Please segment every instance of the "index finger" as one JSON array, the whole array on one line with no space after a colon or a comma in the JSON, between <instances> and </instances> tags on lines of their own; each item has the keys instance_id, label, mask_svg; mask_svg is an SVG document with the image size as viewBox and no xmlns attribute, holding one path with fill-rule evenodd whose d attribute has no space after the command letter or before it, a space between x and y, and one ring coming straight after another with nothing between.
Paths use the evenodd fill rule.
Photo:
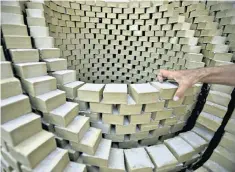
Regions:
<instances>
[{"instance_id":1,"label":"index finger","mask_svg":"<svg viewBox=\"0 0 235 172\"><path fill-rule=\"evenodd\" d=\"M174 71L162 70L161 69L158 75L163 78L174 79L173 74Z\"/></svg>"}]
</instances>

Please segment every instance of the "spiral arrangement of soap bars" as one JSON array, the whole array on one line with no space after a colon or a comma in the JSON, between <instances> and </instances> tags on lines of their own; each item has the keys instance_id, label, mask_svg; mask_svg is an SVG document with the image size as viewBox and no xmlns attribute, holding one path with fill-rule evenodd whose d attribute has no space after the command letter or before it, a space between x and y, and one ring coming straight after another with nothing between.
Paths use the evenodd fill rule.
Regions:
<instances>
[{"instance_id":1,"label":"spiral arrangement of soap bars","mask_svg":"<svg viewBox=\"0 0 235 172\"><path fill-rule=\"evenodd\" d=\"M139 171L143 172L158 171L174 172L189 169L201 159L209 144L222 124L227 113L233 87L213 84L210 88L206 101L193 129L186 132L181 131L187 123L198 100L202 85L200 83L187 90L184 97L178 101L173 101L173 97L178 87L177 83L167 82L160 83L155 79L160 69L168 69L175 70L232 64L234 56L235 44L234 2L192 1L137 1L117 2L95 1L54 1L33 0L29 1L1 1L1 28L2 34L1 59L1 135L2 170L24 172L36 171L93 172L132 172ZM234 171L235 163L235 132L234 128L235 120L234 110L226 125L224 135L208 161L196 171Z\"/></svg>"}]
</instances>

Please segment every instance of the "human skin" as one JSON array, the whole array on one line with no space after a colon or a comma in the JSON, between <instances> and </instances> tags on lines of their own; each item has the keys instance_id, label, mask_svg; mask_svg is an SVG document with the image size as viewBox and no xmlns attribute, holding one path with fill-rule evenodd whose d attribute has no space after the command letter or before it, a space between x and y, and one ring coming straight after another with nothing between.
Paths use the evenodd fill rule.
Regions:
<instances>
[{"instance_id":1,"label":"human skin","mask_svg":"<svg viewBox=\"0 0 235 172\"><path fill-rule=\"evenodd\" d=\"M177 90L173 99L176 101L183 97L186 90L191 87L195 84L199 82L211 84L217 84L235 86L235 64L231 64L231 65L220 66L216 67L211 67L194 69L186 70L173 71L165 70L160 70L160 71L157 77L159 81L159 82L163 82L164 79L172 79L176 81L179 85L178 89Z\"/></svg>"}]
</instances>

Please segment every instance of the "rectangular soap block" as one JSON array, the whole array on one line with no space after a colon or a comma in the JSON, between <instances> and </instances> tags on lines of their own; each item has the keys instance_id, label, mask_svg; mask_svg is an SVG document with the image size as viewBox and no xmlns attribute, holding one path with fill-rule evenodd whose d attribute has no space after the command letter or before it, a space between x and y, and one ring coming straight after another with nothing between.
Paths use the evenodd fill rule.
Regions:
<instances>
[{"instance_id":1,"label":"rectangular soap block","mask_svg":"<svg viewBox=\"0 0 235 172\"><path fill-rule=\"evenodd\" d=\"M86 83L88 84L85 84L81 87L78 89L78 94L79 100L81 100L87 102L100 102L102 98L102 93L104 88L104 84L92 84Z\"/></svg>"},{"instance_id":2,"label":"rectangular soap block","mask_svg":"<svg viewBox=\"0 0 235 172\"><path fill-rule=\"evenodd\" d=\"M231 99L231 95L217 91L213 91L211 90L208 95L207 100L208 101L210 101L217 104L227 107Z\"/></svg>"},{"instance_id":3,"label":"rectangular soap block","mask_svg":"<svg viewBox=\"0 0 235 172\"><path fill-rule=\"evenodd\" d=\"M18 117L27 113L31 112L31 108L30 104L29 99L28 97L22 94L16 96L10 97L1 101L1 124L5 124L4 123L14 119Z\"/></svg>"},{"instance_id":4,"label":"rectangular soap block","mask_svg":"<svg viewBox=\"0 0 235 172\"><path fill-rule=\"evenodd\" d=\"M7 49L31 49L32 47L31 38L28 36L18 36L12 35L14 36L8 35L6 36L4 36L4 38Z\"/></svg>"},{"instance_id":5,"label":"rectangular soap block","mask_svg":"<svg viewBox=\"0 0 235 172\"><path fill-rule=\"evenodd\" d=\"M127 104L122 104L118 105L118 108L119 114L123 115L127 115L140 114L142 109L142 105L140 104L136 104L136 103L130 95L128 93Z\"/></svg>"},{"instance_id":6,"label":"rectangular soap block","mask_svg":"<svg viewBox=\"0 0 235 172\"><path fill-rule=\"evenodd\" d=\"M20 77L24 79L36 77L43 76L47 75L46 64L45 62L31 62L29 63L22 63L16 64L14 65L16 72L16 74Z\"/></svg>"},{"instance_id":7,"label":"rectangular soap block","mask_svg":"<svg viewBox=\"0 0 235 172\"><path fill-rule=\"evenodd\" d=\"M173 154L179 162L184 162L191 158L195 153L195 151L191 145L190 145L185 141L181 138L179 137L173 137L175 138L168 139L164 141L164 143Z\"/></svg>"},{"instance_id":8,"label":"rectangular soap block","mask_svg":"<svg viewBox=\"0 0 235 172\"><path fill-rule=\"evenodd\" d=\"M123 172L127 171L125 169L124 152L123 149L111 148L110 154L109 156L108 167L102 167L100 168L100 172L113 172L117 171L119 172Z\"/></svg>"},{"instance_id":9,"label":"rectangular soap block","mask_svg":"<svg viewBox=\"0 0 235 172\"><path fill-rule=\"evenodd\" d=\"M146 148L146 150L151 158L156 168L156 171L165 171L174 169L178 162L177 160L167 147L163 144L161 144L152 146ZM158 156L160 155L165 155L163 156Z\"/></svg>"},{"instance_id":10,"label":"rectangular soap block","mask_svg":"<svg viewBox=\"0 0 235 172\"><path fill-rule=\"evenodd\" d=\"M27 28L26 25L22 25L4 24L2 26L2 31L3 35L16 36L28 36Z\"/></svg>"},{"instance_id":11,"label":"rectangular soap block","mask_svg":"<svg viewBox=\"0 0 235 172\"><path fill-rule=\"evenodd\" d=\"M39 60L39 54L37 49L10 49L10 53L12 61L16 64L19 63L36 62L40 61Z\"/></svg>"},{"instance_id":12,"label":"rectangular soap block","mask_svg":"<svg viewBox=\"0 0 235 172\"><path fill-rule=\"evenodd\" d=\"M84 163L89 164L94 166L103 167L108 167L108 162L111 149L111 145L112 141L110 140L105 139L101 139L101 141L99 145L95 154L93 155L89 155L85 153L82 154L82 158Z\"/></svg>"},{"instance_id":13,"label":"rectangular soap block","mask_svg":"<svg viewBox=\"0 0 235 172\"><path fill-rule=\"evenodd\" d=\"M15 78L6 78L8 79L4 79L0 81L1 89L1 100L4 99L15 96L22 94L22 90L21 85L19 80Z\"/></svg>"},{"instance_id":14,"label":"rectangular soap block","mask_svg":"<svg viewBox=\"0 0 235 172\"><path fill-rule=\"evenodd\" d=\"M146 84L131 84L130 87L130 92L132 97L135 101L138 104L142 104L153 103L157 101L159 97L159 90L152 86L148 83Z\"/></svg>"},{"instance_id":15,"label":"rectangular soap block","mask_svg":"<svg viewBox=\"0 0 235 172\"><path fill-rule=\"evenodd\" d=\"M127 85L125 84L106 84L106 85L103 92L103 101L104 103L113 104L127 104Z\"/></svg>"},{"instance_id":16,"label":"rectangular soap block","mask_svg":"<svg viewBox=\"0 0 235 172\"><path fill-rule=\"evenodd\" d=\"M178 87L177 85L167 82L159 83L161 82L152 82L151 85L157 88L160 92L159 94L160 98L165 99L172 99Z\"/></svg>"},{"instance_id":17,"label":"rectangular soap block","mask_svg":"<svg viewBox=\"0 0 235 172\"><path fill-rule=\"evenodd\" d=\"M129 172L141 171L150 172L153 170L154 166L150 158L144 148L131 148L133 149L128 149L124 150L125 158L126 158L127 168ZM135 158L137 157L143 157L141 158Z\"/></svg>"},{"instance_id":18,"label":"rectangular soap block","mask_svg":"<svg viewBox=\"0 0 235 172\"><path fill-rule=\"evenodd\" d=\"M60 58L61 56L61 54L60 49L56 48L42 48L44 49L39 49L40 57L41 59L56 58Z\"/></svg>"}]
</instances>

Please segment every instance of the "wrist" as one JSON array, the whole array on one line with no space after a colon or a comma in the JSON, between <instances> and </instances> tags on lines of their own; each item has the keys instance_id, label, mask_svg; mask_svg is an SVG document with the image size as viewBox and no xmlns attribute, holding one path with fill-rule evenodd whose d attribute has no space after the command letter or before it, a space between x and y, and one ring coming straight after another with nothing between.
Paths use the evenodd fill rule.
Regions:
<instances>
[{"instance_id":1,"label":"wrist","mask_svg":"<svg viewBox=\"0 0 235 172\"><path fill-rule=\"evenodd\" d=\"M220 72L220 68L216 67L212 67L208 68L202 68L198 71L200 71L199 82L207 83L210 82L210 78L214 77L212 76L217 76Z\"/></svg>"}]
</instances>

